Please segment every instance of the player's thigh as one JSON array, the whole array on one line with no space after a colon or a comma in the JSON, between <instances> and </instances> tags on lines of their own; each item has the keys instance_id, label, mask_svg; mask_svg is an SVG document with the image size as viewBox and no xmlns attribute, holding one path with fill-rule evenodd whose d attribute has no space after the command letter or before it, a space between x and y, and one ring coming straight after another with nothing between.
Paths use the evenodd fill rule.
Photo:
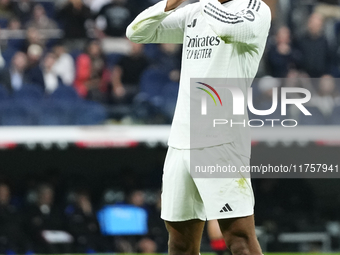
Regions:
<instances>
[{"instance_id":1,"label":"player's thigh","mask_svg":"<svg viewBox=\"0 0 340 255\"><path fill-rule=\"evenodd\" d=\"M230 247L233 243L233 242L238 241L241 239L246 240L244 241L251 242L256 241L255 225L254 220L254 215L243 217L238 218L220 219L218 220L220 228L227 245Z\"/></svg>"},{"instance_id":2,"label":"player's thigh","mask_svg":"<svg viewBox=\"0 0 340 255\"><path fill-rule=\"evenodd\" d=\"M162 203L161 218L166 221L175 222L182 222L194 219L198 219L205 220L206 218L203 202L188 169L190 152L189 150L180 150L169 147L164 166L162 194Z\"/></svg>"},{"instance_id":3,"label":"player's thigh","mask_svg":"<svg viewBox=\"0 0 340 255\"><path fill-rule=\"evenodd\" d=\"M204 221L197 219L193 219L195 220L191 220L179 222L175 222L165 221L166 227L169 233L169 250L177 250L187 252L191 254L198 254L200 249L200 245L203 231L205 223Z\"/></svg>"}]
</instances>

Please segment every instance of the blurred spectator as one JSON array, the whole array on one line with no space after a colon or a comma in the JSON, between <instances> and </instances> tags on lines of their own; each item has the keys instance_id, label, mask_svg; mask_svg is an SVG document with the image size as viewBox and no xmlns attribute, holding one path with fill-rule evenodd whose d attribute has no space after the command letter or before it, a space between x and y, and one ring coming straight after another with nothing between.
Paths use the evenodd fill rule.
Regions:
<instances>
[{"instance_id":1,"label":"blurred spectator","mask_svg":"<svg viewBox=\"0 0 340 255\"><path fill-rule=\"evenodd\" d=\"M299 87L304 88L310 91L312 95L312 96L316 95L316 91L313 86L312 84L312 80L307 74L303 72L299 72L298 70L294 69L290 69L287 75L287 78L282 81L284 81L283 86L286 87ZM288 93L286 98L300 98L302 95L299 93Z\"/></svg>"},{"instance_id":2,"label":"blurred spectator","mask_svg":"<svg viewBox=\"0 0 340 255\"><path fill-rule=\"evenodd\" d=\"M98 29L108 36L119 37L125 37L126 28L132 20L132 16L130 11L127 6L127 0L112 0L111 3L104 5L96 16L96 24Z\"/></svg>"},{"instance_id":3,"label":"blurred spectator","mask_svg":"<svg viewBox=\"0 0 340 255\"><path fill-rule=\"evenodd\" d=\"M169 74L169 76L170 80L178 82L180 77L181 57L181 49L180 45L176 44L160 44L159 47L160 53L159 51L154 61L154 63L158 69L165 72Z\"/></svg>"},{"instance_id":4,"label":"blurred spectator","mask_svg":"<svg viewBox=\"0 0 340 255\"><path fill-rule=\"evenodd\" d=\"M34 1L28 0L19 0L16 2L14 2L15 8L15 12L16 16L20 19L23 24L27 22L31 17L35 3L32 2Z\"/></svg>"},{"instance_id":5,"label":"blurred spectator","mask_svg":"<svg viewBox=\"0 0 340 255\"><path fill-rule=\"evenodd\" d=\"M101 101L103 96L102 92L104 89L106 83L103 79L103 75L105 70L105 58L102 52L100 41L96 40L92 40L87 44L85 52L78 56L76 63L76 71L75 88L80 96L91 99Z\"/></svg>"},{"instance_id":6,"label":"blurred spectator","mask_svg":"<svg viewBox=\"0 0 340 255\"><path fill-rule=\"evenodd\" d=\"M145 193L141 190L136 190L132 191L129 197L129 204L133 205L137 207L144 207L145 205Z\"/></svg>"},{"instance_id":7,"label":"blurred spectator","mask_svg":"<svg viewBox=\"0 0 340 255\"><path fill-rule=\"evenodd\" d=\"M11 61L11 64L10 68L6 69L0 70L0 84L3 84L10 92L20 90L23 85L25 81L25 73L27 66L28 62L26 54L22 52L17 52L13 57Z\"/></svg>"},{"instance_id":8,"label":"blurred spectator","mask_svg":"<svg viewBox=\"0 0 340 255\"><path fill-rule=\"evenodd\" d=\"M155 254L157 251L157 244L151 239L147 237L143 237L137 244L137 252L144 254Z\"/></svg>"},{"instance_id":9,"label":"blurred spectator","mask_svg":"<svg viewBox=\"0 0 340 255\"><path fill-rule=\"evenodd\" d=\"M76 253L82 253L90 251L106 251L108 247L105 247L105 240L101 235L98 222L90 200L89 194L85 191L77 191L75 195L75 199L74 203L66 208L65 212L67 220L68 227L68 231L75 237Z\"/></svg>"},{"instance_id":10,"label":"blurred spectator","mask_svg":"<svg viewBox=\"0 0 340 255\"><path fill-rule=\"evenodd\" d=\"M312 80L306 73L300 72L294 69L292 69L287 73L287 78L283 80L283 87L302 88L304 88L311 92L312 98L316 95L316 91L312 83L313 78ZM293 119L299 119L300 113L301 115L301 111L299 108L292 105L288 105L287 110L288 116ZM304 94L300 93L287 93L286 97L290 99L298 99L305 96Z\"/></svg>"},{"instance_id":11,"label":"blurred spectator","mask_svg":"<svg viewBox=\"0 0 340 255\"><path fill-rule=\"evenodd\" d=\"M159 253L163 253L167 251L168 245L168 233L165 227L164 222L160 217L161 213L161 192L158 193L158 198L155 205L151 208L150 208L148 216L148 223L149 231L148 235L154 240L157 246L157 252Z\"/></svg>"},{"instance_id":12,"label":"blurred spectator","mask_svg":"<svg viewBox=\"0 0 340 255\"><path fill-rule=\"evenodd\" d=\"M113 103L126 103L130 104L135 96L139 91L139 84L140 78L142 74L149 66L149 62L145 55L143 51L144 47L142 44L131 43L132 49L130 55L123 57L113 69L112 74L112 93Z\"/></svg>"},{"instance_id":13,"label":"blurred spectator","mask_svg":"<svg viewBox=\"0 0 340 255\"><path fill-rule=\"evenodd\" d=\"M323 24L324 26L323 18L320 14L314 13L309 17L308 24L308 28L307 32L303 37L299 39L298 43L299 49L302 54L301 66L302 70L306 71L310 77L317 78L321 76L330 72L330 68L332 60L331 54L327 40L323 33Z\"/></svg>"},{"instance_id":14,"label":"blurred spectator","mask_svg":"<svg viewBox=\"0 0 340 255\"><path fill-rule=\"evenodd\" d=\"M44 80L44 79L41 68L40 67L40 62L43 54L43 50L42 47L36 44L33 44L28 47L27 53L28 59L28 67L25 72L25 81L30 84L34 84L39 86L43 88L45 87Z\"/></svg>"},{"instance_id":15,"label":"blurred spectator","mask_svg":"<svg viewBox=\"0 0 340 255\"><path fill-rule=\"evenodd\" d=\"M55 74L56 74L60 77L63 84L66 85L72 85L74 81L75 77L75 65L74 61L72 57L69 53L67 53L66 49L63 45L59 44L59 45L54 46L53 51L57 58L52 68Z\"/></svg>"},{"instance_id":16,"label":"blurred spectator","mask_svg":"<svg viewBox=\"0 0 340 255\"><path fill-rule=\"evenodd\" d=\"M45 39L44 39L42 34L41 33L37 28L33 27L29 27L26 31L26 39L23 46L22 51L27 52L29 47L29 46L33 44L38 45L43 49L45 48Z\"/></svg>"},{"instance_id":17,"label":"blurred spectator","mask_svg":"<svg viewBox=\"0 0 340 255\"><path fill-rule=\"evenodd\" d=\"M318 3L315 8L315 12L321 14L325 18L329 18L340 19L340 10L339 1L337 0L318 0Z\"/></svg>"},{"instance_id":18,"label":"blurred spectator","mask_svg":"<svg viewBox=\"0 0 340 255\"><path fill-rule=\"evenodd\" d=\"M59 77L58 75L53 69L57 57L54 53L50 52L51 53L47 53L43 60L42 67L42 72L44 80L44 84L43 85L46 93L50 94L52 93L58 88L59 84Z\"/></svg>"},{"instance_id":19,"label":"blurred spectator","mask_svg":"<svg viewBox=\"0 0 340 255\"><path fill-rule=\"evenodd\" d=\"M278 89L281 85L281 80L270 76L266 76L258 80L258 87L254 86L254 90L258 89L260 93L258 96L254 96L253 103L253 107L257 110L263 111L271 109L276 106L274 106L274 98L279 99L278 93ZM265 116L254 114L251 111L249 114L249 119L259 119L263 120L265 125L272 125L272 123L264 120L269 119L280 119L282 118L280 110L281 109L279 101L277 102L277 106L275 111L269 115L265 115ZM277 94L274 93L274 88L277 89Z\"/></svg>"},{"instance_id":20,"label":"blurred spectator","mask_svg":"<svg viewBox=\"0 0 340 255\"><path fill-rule=\"evenodd\" d=\"M11 0L0 0L0 18L3 19L9 19L14 16L15 13L14 4Z\"/></svg>"},{"instance_id":21,"label":"blurred spectator","mask_svg":"<svg viewBox=\"0 0 340 255\"><path fill-rule=\"evenodd\" d=\"M336 82L334 78L332 76L328 75L324 75L318 80L319 82L317 89L317 95L313 96L310 103L312 105L318 107L321 112L324 116L329 117L333 112L334 107L338 105L339 105L340 100L340 96L339 92L336 88Z\"/></svg>"},{"instance_id":22,"label":"blurred spectator","mask_svg":"<svg viewBox=\"0 0 340 255\"><path fill-rule=\"evenodd\" d=\"M137 252L144 253L152 254L157 252L158 249L157 244L155 241L151 239L152 235L143 237L137 242L136 247ZM150 219L150 210L147 210L146 204L145 201L145 192L141 190L135 190L130 193L130 194L128 202L129 204L142 208L147 211L148 215L148 219ZM149 229L149 234L151 234L150 231ZM148 225L150 226L150 221Z\"/></svg>"},{"instance_id":23,"label":"blurred spectator","mask_svg":"<svg viewBox=\"0 0 340 255\"><path fill-rule=\"evenodd\" d=\"M86 25L86 21L91 18L90 10L87 6L83 4L82 0L70 0L66 2L66 3L58 13L57 17L63 25L63 29L65 33L64 38L69 40L72 39L84 39L88 38ZM77 45L79 48L84 46L81 42L81 45Z\"/></svg>"},{"instance_id":24,"label":"blurred spectator","mask_svg":"<svg viewBox=\"0 0 340 255\"><path fill-rule=\"evenodd\" d=\"M15 17L12 17L9 21L7 27L7 29L12 30L17 30L21 29L21 23L19 19Z\"/></svg>"},{"instance_id":25,"label":"blurred spectator","mask_svg":"<svg viewBox=\"0 0 340 255\"><path fill-rule=\"evenodd\" d=\"M271 76L279 78L283 78L287 76L289 69L295 67L295 61L294 56L296 56L296 53L293 48L291 42L291 36L290 31L288 27L282 26L284 27L279 28L276 34L274 42L269 45L267 56L267 61L269 72Z\"/></svg>"},{"instance_id":26,"label":"blurred spectator","mask_svg":"<svg viewBox=\"0 0 340 255\"><path fill-rule=\"evenodd\" d=\"M27 237L25 236L21 227L22 223L22 218L18 211L16 207L10 204L11 196L10 189L8 185L4 183L0 183L0 254L19 253L25 253L30 250L30 246Z\"/></svg>"},{"instance_id":27,"label":"blurred spectator","mask_svg":"<svg viewBox=\"0 0 340 255\"><path fill-rule=\"evenodd\" d=\"M65 222L57 206L54 205L54 191L52 187L46 184L39 186L37 193L38 197L36 203L31 205L26 211L26 230L34 241L34 251L37 253L61 253L70 252L70 245L67 243L71 242L69 235L65 231ZM59 233L63 236L62 240L54 240L57 238L50 232L51 230L58 231L53 233Z\"/></svg>"},{"instance_id":28,"label":"blurred spectator","mask_svg":"<svg viewBox=\"0 0 340 255\"><path fill-rule=\"evenodd\" d=\"M34 6L31 20L29 20L26 26L29 27L34 27L38 29L54 29L58 28L58 26L56 22L48 17L44 8L42 5L39 4Z\"/></svg>"},{"instance_id":29,"label":"blurred spectator","mask_svg":"<svg viewBox=\"0 0 340 255\"><path fill-rule=\"evenodd\" d=\"M265 76L259 80L258 87L258 88L262 95L258 101L259 101L259 105L257 109L262 110L266 110L270 108L271 107L267 108L267 106L272 104L273 98L273 89L276 88L280 87L280 80L276 78L274 78L270 76Z\"/></svg>"}]
</instances>

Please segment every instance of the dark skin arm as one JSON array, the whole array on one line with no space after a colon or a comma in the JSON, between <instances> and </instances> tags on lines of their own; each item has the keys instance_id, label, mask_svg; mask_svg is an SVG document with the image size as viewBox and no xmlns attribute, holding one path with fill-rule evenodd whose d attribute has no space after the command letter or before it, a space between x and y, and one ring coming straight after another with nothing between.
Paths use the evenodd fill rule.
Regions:
<instances>
[{"instance_id":1,"label":"dark skin arm","mask_svg":"<svg viewBox=\"0 0 340 255\"><path fill-rule=\"evenodd\" d=\"M168 11L172 10L176 8L181 4L187 0L168 0L167 3L166 7L164 11ZM229 1L231 0L219 0L220 3L224 3Z\"/></svg>"}]
</instances>

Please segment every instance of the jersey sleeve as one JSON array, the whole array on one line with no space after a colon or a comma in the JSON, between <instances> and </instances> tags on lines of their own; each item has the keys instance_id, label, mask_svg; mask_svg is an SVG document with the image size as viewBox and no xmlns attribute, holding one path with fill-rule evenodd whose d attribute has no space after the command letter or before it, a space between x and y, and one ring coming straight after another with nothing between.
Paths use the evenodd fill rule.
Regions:
<instances>
[{"instance_id":1,"label":"jersey sleeve","mask_svg":"<svg viewBox=\"0 0 340 255\"><path fill-rule=\"evenodd\" d=\"M167 1L163 0L145 10L137 16L133 22L128 26L126 33L127 38L134 42L139 43L175 43L179 44L183 43L183 37L185 25L185 7L166 12L164 11L166 6Z\"/></svg>"},{"instance_id":2,"label":"jersey sleeve","mask_svg":"<svg viewBox=\"0 0 340 255\"><path fill-rule=\"evenodd\" d=\"M240 5L237 11L230 11L217 0L200 0L201 8L201 12L204 17L214 32L219 36L220 36L225 43L248 43L258 36L263 35L267 36L270 27L271 19L271 15L269 7L265 3L260 0L254 0L244 1L244 4Z\"/></svg>"}]
</instances>

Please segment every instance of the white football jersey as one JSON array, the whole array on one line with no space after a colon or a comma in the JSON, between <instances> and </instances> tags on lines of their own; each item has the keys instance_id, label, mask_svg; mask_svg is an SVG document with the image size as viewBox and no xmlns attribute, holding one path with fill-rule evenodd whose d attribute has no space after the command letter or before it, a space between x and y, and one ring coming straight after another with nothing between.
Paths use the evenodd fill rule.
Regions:
<instances>
[{"instance_id":1,"label":"white football jersey","mask_svg":"<svg viewBox=\"0 0 340 255\"><path fill-rule=\"evenodd\" d=\"M178 99L168 144L172 147L179 149L187 149L207 147L233 142L241 155L250 157L251 140L249 127L226 129L227 135L222 135L213 139L196 141L190 141L190 78L242 78L253 79L257 72L260 60L263 54L271 23L271 13L269 8L262 0L232 0L222 4L217 0L202 0L198 3L190 4L165 13L166 0L164 0L150 7L137 16L127 29L127 36L131 41L139 43L174 43L183 44L182 66ZM249 84L240 88L246 97ZM206 133L202 129L197 132Z\"/></svg>"}]
</instances>

